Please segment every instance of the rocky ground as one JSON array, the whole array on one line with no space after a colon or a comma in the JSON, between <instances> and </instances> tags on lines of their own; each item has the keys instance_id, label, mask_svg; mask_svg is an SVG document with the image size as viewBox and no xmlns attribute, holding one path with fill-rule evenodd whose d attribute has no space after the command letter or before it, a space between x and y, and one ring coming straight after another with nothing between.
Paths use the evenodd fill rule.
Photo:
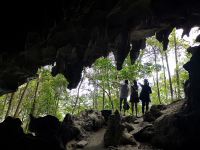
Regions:
<instances>
[{"instance_id":1,"label":"rocky ground","mask_svg":"<svg viewBox=\"0 0 200 150\"><path fill-rule=\"evenodd\" d=\"M149 112L142 117L137 118L130 116L122 116L117 113L111 115L106 126L105 124L99 125L97 129L93 130L88 123L88 125L84 130L85 134L84 137L78 140L74 140L70 141L67 145L67 150L78 150L82 149L87 150L136 150L140 149L144 150L159 149L151 146L151 140L155 130L154 128L155 124L167 116L175 114L180 111L183 106L184 100L181 100L166 106L162 105L152 106ZM89 118L93 115L93 119L96 117L92 111Z\"/></svg>"},{"instance_id":2,"label":"rocky ground","mask_svg":"<svg viewBox=\"0 0 200 150\"><path fill-rule=\"evenodd\" d=\"M49 115L42 117L35 118L34 116L30 115L29 129L30 133L24 133L22 126L21 128L22 122L17 118L7 117L0 125L1 136L0 137L1 145L5 146L9 150L13 149L32 150L36 149L41 150L45 149L54 150L98 150L152 150L163 149L161 150L180 149L192 149L192 147L199 147L200 123L200 113L193 111L189 112L186 108L187 104L185 100L180 100L168 105L153 105L150 109L144 116L137 118L133 116L122 116L118 111L112 112L109 110L98 111L92 110L85 110L78 116L67 114L63 120L59 121L56 117ZM11 140L13 144L9 144Z\"/></svg>"}]
</instances>

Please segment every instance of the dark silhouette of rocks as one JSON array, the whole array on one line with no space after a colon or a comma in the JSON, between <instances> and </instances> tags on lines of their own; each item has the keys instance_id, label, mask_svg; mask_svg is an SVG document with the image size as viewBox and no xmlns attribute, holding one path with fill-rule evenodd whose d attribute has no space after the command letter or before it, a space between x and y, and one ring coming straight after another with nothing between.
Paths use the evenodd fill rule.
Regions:
<instances>
[{"instance_id":1,"label":"dark silhouette of rocks","mask_svg":"<svg viewBox=\"0 0 200 150\"><path fill-rule=\"evenodd\" d=\"M58 132L60 133L58 134L60 138L61 139L64 146L65 147L68 142L74 139L81 139L81 129L77 127L76 126L74 123L74 121L71 115L70 114L66 114L65 118L64 119L61 124L61 126Z\"/></svg>"},{"instance_id":2,"label":"dark silhouette of rocks","mask_svg":"<svg viewBox=\"0 0 200 150\"><path fill-rule=\"evenodd\" d=\"M46 150L44 149L53 150L64 150L62 146L59 145L59 140L55 139L57 138L53 136L46 137L43 135L39 134L38 136L34 136L30 134L25 134L23 131L22 126L21 128L22 122L17 118L8 117L1 123L0 124L0 134L1 132L0 139L1 147L7 150L17 149L26 150L36 150L34 149L41 150Z\"/></svg>"},{"instance_id":3,"label":"dark silhouette of rocks","mask_svg":"<svg viewBox=\"0 0 200 150\"><path fill-rule=\"evenodd\" d=\"M132 124L128 122L126 122L126 118L129 122L131 120L132 122L133 117L125 117L125 118L122 122L122 118L117 110L116 109L115 113L110 116L108 122L107 130L104 136L104 146L107 147L112 146L116 147L120 145L136 145L136 141L134 139L132 134L128 132L134 130L134 128Z\"/></svg>"},{"instance_id":4,"label":"dark silhouette of rocks","mask_svg":"<svg viewBox=\"0 0 200 150\"><path fill-rule=\"evenodd\" d=\"M124 128L121 122L121 117L118 111L117 111L109 117L107 130L104 136L104 143L105 147L112 146L116 146L120 145L120 141L123 133Z\"/></svg>"},{"instance_id":5,"label":"dark silhouette of rocks","mask_svg":"<svg viewBox=\"0 0 200 150\"><path fill-rule=\"evenodd\" d=\"M152 125L147 126L145 127L135 134L134 133L134 137L137 141L142 142L147 142L151 141L152 137L153 139L154 133L154 129Z\"/></svg>"},{"instance_id":6,"label":"dark silhouette of rocks","mask_svg":"<svg viewBox=\"0 0 200 150\"><path fill-rule=\"evenodd\" d=\"M155 121L156 119L162 115L162 112L161 111L167 108L166 107L165 105L153 105L150 109L150 111L146 112L143 117L144 121L151 122Z\"/></svg>"},{"instance_id":7,"label":"dark silhouette of rocks","mask_svg":"<svg viewBox=\"0 0 200 150\"><path fill-rule=\"evenodd\" d=\"M105 122L104 118L101 114L100 112L93 110L87 110L83 112L82 115L82 120L83 118L82 124L81 126L87 131L95 131L103 127L103 126Z\"/></svg>"},{"instance_id":8,"label":"dark silhouette of rocks","mask_svg":"<svg viewBox=\"0 0 200 150\"><path fill-rule=\"evenodd\" d=\"M101 113L104 118L106 123L107 123L109 117L112 113L112 110L102 110Z\"/></svg>"},{"instance_id":9,"label":"dark silhouette of rocks","mask_svg":"<svg viewBox=\"0 0 200 150\"><path fill-rule=\"evenodd\" d=\"M91 65L96 59L108 55L112 50L116 59L117 68L121 70L123 62L130 52L132 64L138 57L141 49L145 48L145 39L156 34L156 39L162 43L165 51L169 42L168 37L174 27L185 29L183 33L188 35L191 28L195 25L199 25L199 9L200 4L198 0L190 1L170 0L162 2L157 0L149 1L141 1L105 0L84 0L84 3L80 0L58 0L37 2L31 0L28 2L6 2L1 8L1 17L2 27L0 31L2 40L0 46L1 51L0 54L1 61L0 70L0 83L1 94L14 91L22 84L31 79L36 77L37 69L42 66L52 64L56 61L56 65L53 67L52 74L55 75L62 72L69 82L69 88L75 88L78 84L81 77L81 72L83 68ZM129 47L132 43L132 49Z\"/></svg>"}]
</instances>

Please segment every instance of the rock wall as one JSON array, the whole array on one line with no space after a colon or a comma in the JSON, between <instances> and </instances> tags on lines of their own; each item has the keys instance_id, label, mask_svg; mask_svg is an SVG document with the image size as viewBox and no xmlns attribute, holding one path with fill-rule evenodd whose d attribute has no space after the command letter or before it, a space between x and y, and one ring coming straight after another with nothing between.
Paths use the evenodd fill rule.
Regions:
<instances>
[{"instance_id":1,"label":"rock wall","mask_svg":"<svg viewBox=\"0 0 200 150\"><path fill-rule=\"evenodd\" d=\"M200 93L199 95L200 87L200 73L199 69L200 59L200 46L194 46L196 47L192 47L188 48L188 53L189 51L192 55L192 56L189 62L184 65L184 67L189 73L189 83L190 85L188 91L188 106L189 111L199 111L200 103Z\"/></svg>"}]
</instances>

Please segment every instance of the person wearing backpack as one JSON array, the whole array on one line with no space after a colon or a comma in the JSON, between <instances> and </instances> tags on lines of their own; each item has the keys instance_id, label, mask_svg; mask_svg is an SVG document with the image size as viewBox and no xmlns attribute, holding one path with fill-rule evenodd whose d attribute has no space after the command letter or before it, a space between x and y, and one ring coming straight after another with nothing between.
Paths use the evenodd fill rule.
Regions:
<instances>
[{"instance_id":1,"label":"person wearing backpack","mask_svg":"<svg viewBox=\"0 0 200 150\"><path fill-rule=\"evenodd\" d=\"M142 88L140 95L140 97L139 97L142 102L142 112L144 116L144 113L148 111L149 109L149 103L151 102L150 97L151 92L152 94L151 86L150 88L149 83L147 79L144 79L144 85L139 83Z\"/></svg>"},{"instance_id":2,"label":"person wearing backpack","mask_svg":"<svg viewBox=\"0 0 200 150\"><path fill-rule=\"evenodd\" d=\"M122 103L124 103L123 107L124 113L125 115L125 111L129 109L130 107L128 104L127 99L129 91L128 82L128 80L126 80L125 79L124 84L121 85L120 90L120 113L122 109Z\"/></svg>"},{"instance_id":3,"label":"person wearing backpack","mask_svg":"<svg viewBox=\"0 0 200 150\"><path fill-rule=\"evenodd\" d=\"M135 108L136 116L136 118L138 113L138 109L137 105L139 101L138 91L138 87L136 79L135 81L134 79L133 84L131 87L131 93L130 100L131 104L132 116L134 112L134 108Z\"/></svg>"}]
</instances>

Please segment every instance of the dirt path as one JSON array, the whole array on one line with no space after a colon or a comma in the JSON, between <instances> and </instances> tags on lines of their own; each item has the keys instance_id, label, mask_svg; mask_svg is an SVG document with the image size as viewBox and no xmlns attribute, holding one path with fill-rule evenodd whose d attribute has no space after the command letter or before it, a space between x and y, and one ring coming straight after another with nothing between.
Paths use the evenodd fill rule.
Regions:
<instances>
[{"instance_id":1,"label":"dirt path","mask_svg":"<svg viewBox=\"0 0 200 150\"><path fill-rule=\"evenodd\" d=\"M91 135L89 139L88 144L84 149L85 150L107 150L104 148L103 141L104 135L106 131L106 129L104 128L100 129L99 131L95 132Z\"/></svg>"},{"instance_id":2,"label":"dirt path","mask_svg":"<svg viewBox=\"0 0 200 150\"><path fill-rule=\"evenodd\" d=\"M110 149L108 148L104 148L103 139L104 139L104 135L106 131L106 129L104 128L96 132L94 132L90 135L89 139L88 144L84 149L85 150L111 150L111 147ZM113 148L113 150L140 150L147 149L149 148L144 145L141 145L141 143L137 142L137 145L133 146L132 145L120 146L116 148ZM137 132L143 128L143 127L148 125L150 123L144 122L143 123L143 118L138 118L137 121L139 123L134 125L135 127L134 133Z\"/></svg>"}]
</instances>

